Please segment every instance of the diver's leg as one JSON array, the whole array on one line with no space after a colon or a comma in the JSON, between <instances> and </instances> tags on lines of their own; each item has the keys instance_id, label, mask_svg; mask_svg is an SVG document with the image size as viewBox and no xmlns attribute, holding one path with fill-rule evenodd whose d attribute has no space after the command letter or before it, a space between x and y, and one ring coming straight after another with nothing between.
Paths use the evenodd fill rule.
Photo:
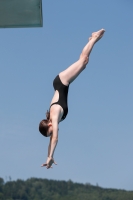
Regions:
<instances>
[{"instance_id":1,"label":"diver's leg","mask_svg":"<svg viewBox=\"0 0 133 200\"><path fill-rule=\"evenodd\" d=\"M92 33L92 35L89 39L89 41L83 49L81 54L79 60L73 64L65 70L59 74L61 80L64 85L67 85L75 80L78 75L84 70L89 60L89 56L94 45L99 39L101 39L105 31L106 30L102 29L96 32Z\"/></svg>"}]
</instances>

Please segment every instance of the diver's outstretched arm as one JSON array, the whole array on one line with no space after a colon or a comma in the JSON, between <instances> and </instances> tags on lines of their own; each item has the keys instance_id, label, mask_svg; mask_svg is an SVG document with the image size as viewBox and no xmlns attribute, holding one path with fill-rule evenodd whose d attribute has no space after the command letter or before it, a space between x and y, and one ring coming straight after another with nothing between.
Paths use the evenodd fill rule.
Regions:
<instances>
[{"instance_id":1,"label":"diver's outstretched arm","mask_svg":"<svg viewBox=\"0 0 133 200\"><path fill-rule=\"evenodd\" d=\"M45 166L47 169L52 168L52 164L55 163L53 164L57 164L54 160L53 158L55 149L57 145L58 141L58 125L56 117L55 119L52 119L52 122L53 132L50 138L50 140L48 148L48 155L46 163L41 165L43 167Z\"/></svg>"}]
</instances>

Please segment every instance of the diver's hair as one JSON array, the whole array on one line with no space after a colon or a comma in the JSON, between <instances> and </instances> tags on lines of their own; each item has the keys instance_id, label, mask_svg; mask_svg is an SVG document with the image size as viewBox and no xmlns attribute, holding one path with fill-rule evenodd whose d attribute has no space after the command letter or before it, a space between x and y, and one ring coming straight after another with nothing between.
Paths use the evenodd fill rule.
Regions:
<instances>
[{"instance_id":1,"label":"diver's hair","mask_svg":"<svg viewBox=\"0 0 133 200\"><path fill-rule=\"evenodd\" d=\"M50 118L50 113L47 109L46 116L47 120L51 119Z\"/></svg>"},{"instance_id":2,"label":"diver's hair","mask_svg":"<svg viewBox=\"0 0 133 200\"><path fill-rule=\"evenodd\" d=\"M48 110L46 113L46 118L48 119L44 119L40 122L39 126L39 130L42 135L46 137L47 137L47 133L49 126L48 125L50 117L50 113Z\"/></svg>"}]
</instances>

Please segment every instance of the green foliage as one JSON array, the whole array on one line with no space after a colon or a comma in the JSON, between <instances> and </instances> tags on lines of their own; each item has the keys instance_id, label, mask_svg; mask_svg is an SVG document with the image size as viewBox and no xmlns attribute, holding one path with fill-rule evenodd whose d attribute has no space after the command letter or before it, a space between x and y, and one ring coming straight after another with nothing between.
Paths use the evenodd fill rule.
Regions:
<instances>
[{"instance_id":1,"label":"green foliage","mask_svg":"<svg viewBox=\"0 0 133 200\"><path fill-rule=\"evenodd\" d=\"M0 179L0 185L1 187L4 183L4 181L1 177Z\"/></svg>"},{"instance_id":2,"label":"green foliage","mask_svg":"<svg viewBox=\"0 0 133 200\"><path fill-rule=\"evenodd\" d=\"M25 181L19 180L15 181L11 181L4 183L3 179L1 177L0 180L0 200L133 200L133 191L118 190L112 189L104 189L98 186L93 186L90 184L84 184L74 183L71 181L59 181L43 179L32 178Z\"/></svg>"}]
</instances>

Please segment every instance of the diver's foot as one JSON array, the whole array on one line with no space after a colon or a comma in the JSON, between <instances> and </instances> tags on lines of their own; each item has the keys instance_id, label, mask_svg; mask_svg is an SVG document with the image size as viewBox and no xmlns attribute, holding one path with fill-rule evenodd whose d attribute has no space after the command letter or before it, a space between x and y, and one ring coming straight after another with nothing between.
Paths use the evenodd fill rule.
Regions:
<instances>
[{"instance_id":1,"label":"diver's foot","mask_svg":"<svg viewBox=\"0 0 133 200\"><path fill-rule=\"evenodd\" d=\"M106 30L102 29L96 32L92 33L92 36L88 39L90 40L88 41L93 40L95 44L98 40L100 40L104 34L105 31Z\"/></svg>"}]
</instances>

